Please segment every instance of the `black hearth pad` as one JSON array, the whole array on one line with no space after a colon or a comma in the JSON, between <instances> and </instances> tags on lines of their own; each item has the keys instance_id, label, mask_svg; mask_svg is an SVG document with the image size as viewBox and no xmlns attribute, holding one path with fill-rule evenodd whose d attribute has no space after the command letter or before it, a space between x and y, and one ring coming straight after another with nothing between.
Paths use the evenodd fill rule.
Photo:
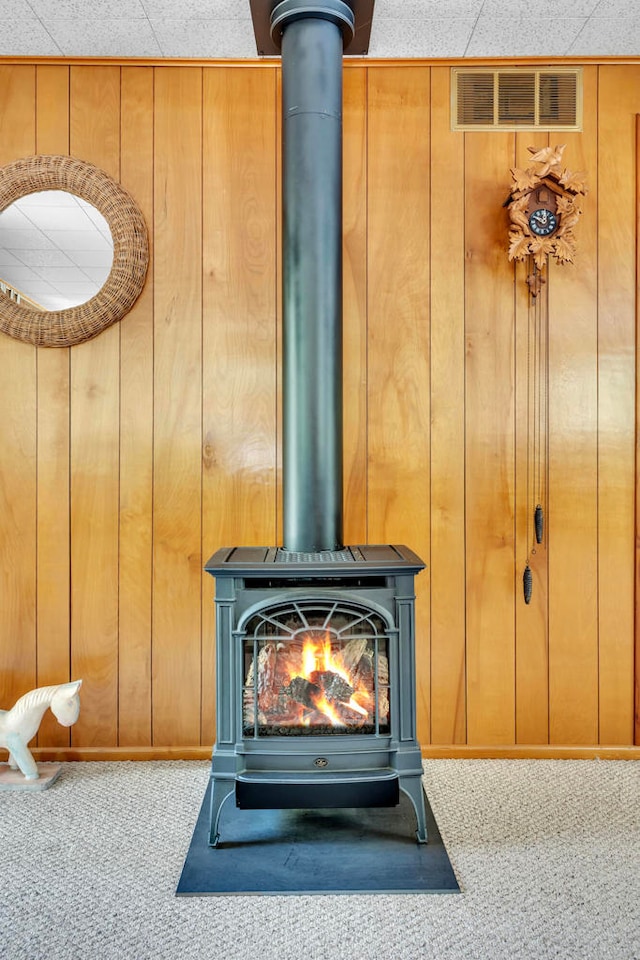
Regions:
<instances>
[{"instance_id":1,"label":"black hearth pad","mask_svg":"<svg viewBox=\"0 0 640 960\"><path fill-rule=\"evenodd\" d=\"M425 800L429 844L418 844L415 839L415 817L410 800L403 793L398 807L330 810L238 810L231 799L223 806L220 822L221 841L216 850L208 846L210 784L206 792L176 892L178 896L354 894L458 893L459 888L429 803Z\"/></svg>"}]
</instances>

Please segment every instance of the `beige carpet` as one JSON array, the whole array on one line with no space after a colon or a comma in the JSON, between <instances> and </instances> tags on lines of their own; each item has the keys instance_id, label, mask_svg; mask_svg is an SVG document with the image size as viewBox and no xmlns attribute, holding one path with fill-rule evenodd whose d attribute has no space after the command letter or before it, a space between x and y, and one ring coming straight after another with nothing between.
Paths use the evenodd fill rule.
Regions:
<instances>
[{"instance_id":1,"label":"beige carpet","mask_svg":"<svg viewBox=\"0 0 640 960\"><path fill-rule=\"evenodd\" d=\"M58 782L47 792L32 794L0 794L1 877L0 882L0 957L4 960L152 960L468 960L547 960L640 960L640 765L636 762L572 761L436 761L425 762L427 792L463 893L459 895L175 898L174 894L209 776L206 762L102 763L66 764Z\"/></svg>"}]
</instances>

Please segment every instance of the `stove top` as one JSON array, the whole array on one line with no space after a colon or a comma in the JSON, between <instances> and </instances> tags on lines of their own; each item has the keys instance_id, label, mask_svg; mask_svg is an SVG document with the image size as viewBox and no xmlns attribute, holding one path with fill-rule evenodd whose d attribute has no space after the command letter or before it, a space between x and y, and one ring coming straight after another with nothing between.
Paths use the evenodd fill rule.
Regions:
<instances>
[{"instance_id":1,"label":"stove top","mask_svg":"<svg viewBox=\"0 0 640 960\"><path fill-rule=\"evenodd\" d=\"M330 574L338 573L344 576L376 575L400 572L415 574L424 569L425 563L405 545L351 545L337 551L323 551L315 553L292 552L280 547L253 547L245 546L222 548L216 551L206 564L205 571L217 577L233 576L262 577L267 575L310 574L318 575L324 568Z\"/></svg>"}]
</instances>

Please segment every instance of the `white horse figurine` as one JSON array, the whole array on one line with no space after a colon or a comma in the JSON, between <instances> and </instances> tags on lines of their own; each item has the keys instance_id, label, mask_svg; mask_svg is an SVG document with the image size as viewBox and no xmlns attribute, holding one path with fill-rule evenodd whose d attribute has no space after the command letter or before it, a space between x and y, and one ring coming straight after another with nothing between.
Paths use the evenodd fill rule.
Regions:
<instances>
[{"instance_id":1,"label":"white horse figurine","mask_svg":"<svg viewBox=\"0 0 640 960\"><path fill-rule=\"evenodd\" d=\"M78 719L80 707L79 690L82 680L38 688L21 697L9 711L0 710L0 746L9 750L9 766L14 770L19 769L28 780L39 779L37 764L27 746L37 732L43 716L49 706L61 725L70 727Z\"/></svg>"}]
</instances>

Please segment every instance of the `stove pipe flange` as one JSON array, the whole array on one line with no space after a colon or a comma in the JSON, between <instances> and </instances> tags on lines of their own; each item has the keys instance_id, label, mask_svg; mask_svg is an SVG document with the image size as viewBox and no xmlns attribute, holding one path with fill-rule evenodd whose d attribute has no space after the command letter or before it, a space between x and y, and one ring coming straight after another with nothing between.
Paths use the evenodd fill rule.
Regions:
<instances>
[{"instance_id":1,"label":"stove pipe flange","mask_svg":"<svg viewBox=\"0 0 640 960\"><path fill-rule=\"evenodd\" d=\"M354 31L354 15L349 5L339 0L282 0L271 14L272 37L280 43L282 59L283 353L283 442L284 548L292 552L313 554L343 548L342 355L342 61L344 44L350 42Z\"/></svg>"},{"instance_id":2,"label":"stove pipe flange","mask_svg":"<svg viewBox=\"0 0 640 960\"><path fill-rule=\"evenodd\" d=\"M273 9L270 20L270 35L277 48L281 47L284 26L298 19L307 19L311 18L328 20L340 27L343 38L343 47L347 48L355 33L355 16L350 6L342 0L321 0L315 3L311 3L307 0L282 0Z\"/></svg>"}]
</instances>

